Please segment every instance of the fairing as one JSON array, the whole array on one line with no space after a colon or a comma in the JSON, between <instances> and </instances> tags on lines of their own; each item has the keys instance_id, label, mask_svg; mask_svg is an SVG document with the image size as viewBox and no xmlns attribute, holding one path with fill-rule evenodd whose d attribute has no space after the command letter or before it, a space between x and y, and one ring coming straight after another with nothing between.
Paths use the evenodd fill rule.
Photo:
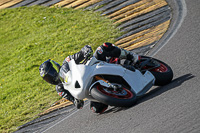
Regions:
<instances>
[{"instance_id":1,"label":"fairing","mask_svg":"<svg viewBox=\"0 0 200 133\"><path fill-rule=\"evenodd\" d=\"M130 85L132 90L136 95L137 96L139 96L145 93L154 83L155 79L153 75L149 72L148 71L144 74L142 74L138 69L134 72L124 68L120 65L116 64L111 64L104 62L100 62L90 61L90 63L86 65L80 64L77 65L74 60L69 61L69 65L71 72L71 83L69 84L64 83L64 87L76 98L79 99L90 98L88 92L89 94L89 89L92 83L92 80L95 75L114 75L123 77L126 82ZM76 88L77 81L80 86L77 89L77 86Z\"/></svg>"}]
</instances>

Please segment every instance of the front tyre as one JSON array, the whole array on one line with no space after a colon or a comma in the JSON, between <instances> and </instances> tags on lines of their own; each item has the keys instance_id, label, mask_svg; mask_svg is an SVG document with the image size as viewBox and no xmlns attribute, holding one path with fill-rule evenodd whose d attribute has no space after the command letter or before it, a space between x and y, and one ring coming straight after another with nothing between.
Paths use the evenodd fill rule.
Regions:
<instances>
[{"instance_id":1,"label":"front tyre","mask_svg":"<svg viewBox=\"0 0 200 133\"><path fill-rule=\"evenodd\" d=\"M91 89L91 93L92 97L99 101L100 102L111 106L124 107L129 107L134 105L136 101L136 97L134 93L126 88L124 87L119 88L116 90L115 90L111 88L107 88L98 84L96 85Z\"/></svg>"}]
</instances>

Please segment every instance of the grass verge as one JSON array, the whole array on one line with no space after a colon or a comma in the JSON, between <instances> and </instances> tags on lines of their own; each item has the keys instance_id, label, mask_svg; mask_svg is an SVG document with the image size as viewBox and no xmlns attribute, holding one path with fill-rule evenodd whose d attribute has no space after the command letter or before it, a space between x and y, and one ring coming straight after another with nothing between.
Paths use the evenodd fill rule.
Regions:
<instances>
[{"instance_id":1,"label":"grass verge","mask_svg":"<svg viewBox=\"0 0 200 133\"><path fill-rule=\"evenodd\" d=\"M77 52L85 45L91 45L94 50L105 41L114 43L114 38L117 38L121 33L116 29L111 20L101 17L99 13L95 13L91 11L87 11L59 8L51 8L36 6L32 7L24 7L12 9L6 9L0 10L0 85L0 132L11 132L15 131L17 127L33 119L47 107L60 98L55 91L55 86L47 84L40 76L38 69L40 64L44 61L50 58L61 64L65 57Z\"/></svg>"}]
</instances>

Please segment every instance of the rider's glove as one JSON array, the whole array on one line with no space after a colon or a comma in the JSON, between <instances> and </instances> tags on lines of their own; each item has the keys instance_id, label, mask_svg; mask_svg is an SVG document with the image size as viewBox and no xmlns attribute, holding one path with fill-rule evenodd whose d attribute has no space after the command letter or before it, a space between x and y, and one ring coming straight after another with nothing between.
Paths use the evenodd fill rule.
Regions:
<instances>
[{"instance_id":1,"label":"rider's glove","mask_svg":"<svg viewBox=\"0 0 200 133\"><path fill-rule=\"evenodd\" d=\"M91 57L93 52L92 48L90 47L92 46L87 45L85 46L80 50L82 51L85 58L87 57Z\"/></svg>"},{"instance_id":2,"label":"rider's glove","mask_svg":"<svg viewBox=\"0 0 200 133\"><path fill-rule=\"evenodd\" d=\"M63 91L63 96L62 97L72 102L74 101L74 97L67 91L65 91L64 93Z\"/></svg>"},{"instance_id":3,"label":"rider's glove","mask_svg":"<svg viewBox=\"0 0 200 133\"><path fill-rule=\"evenodd\" d=\"M62 83L61 83L57 85L56 88L57 93L62 97L72 102L74 102L74 98L70 93L68 90L65 90Z\"/></svg>"},{"instance_id":4,"label":"rider's glove","mask_svg":"<svg viewBox=\"0 0 200 133\"><path fill-rule=\"evenodd\" d=\"M72 102L73 102L74 106L78 109L82 109L84 105L84 101L82 100L75 99L70 93L64 93L63 98L65 98Z\"/></svg>"}]
</instances>

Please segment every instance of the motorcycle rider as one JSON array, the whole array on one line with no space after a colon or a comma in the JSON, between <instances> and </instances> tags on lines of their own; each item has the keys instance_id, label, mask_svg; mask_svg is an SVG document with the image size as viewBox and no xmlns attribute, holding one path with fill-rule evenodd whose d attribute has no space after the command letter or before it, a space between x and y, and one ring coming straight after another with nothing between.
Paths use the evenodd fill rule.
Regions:
<instances>
[{"instance_id":1,"label":"motorcycle rider","mask_svg":"<svg viewBox=\"0 0 200 133\"><path fill-rule=\"evenodd\" d=\"M59 95L64 98L65 98L74 103L75 106L79 109L83 108L84 102L85 101L76 99L71 95L69 91L64 89L63 84L69 84L68 81L64 80L64 74L68 76L66 73L70 71L70 69L68 63L72 59L74 59L75 63L78 64L82 64L86 58L91 57L93 52L92 48L88 45L85 45L79 52L72 55L67 56L63 62L62 66L61 66L56 62L50 59L41 64L39 68L40 74L43 79L49 83L52 84L56 85L56 90ZM139 60L139 56L138 55L131 52L118 47L111 43L107 42L97 48L94 54L95 57L99 60L106 61L106 57L114 57L122 59L126 59L131 61L135 63ZM90 104L90 108L93 112L98 113L102 113L107 109L108 105L102 104L104 103L92 102L91 100Z\"/></svg>"}]
</instances>

